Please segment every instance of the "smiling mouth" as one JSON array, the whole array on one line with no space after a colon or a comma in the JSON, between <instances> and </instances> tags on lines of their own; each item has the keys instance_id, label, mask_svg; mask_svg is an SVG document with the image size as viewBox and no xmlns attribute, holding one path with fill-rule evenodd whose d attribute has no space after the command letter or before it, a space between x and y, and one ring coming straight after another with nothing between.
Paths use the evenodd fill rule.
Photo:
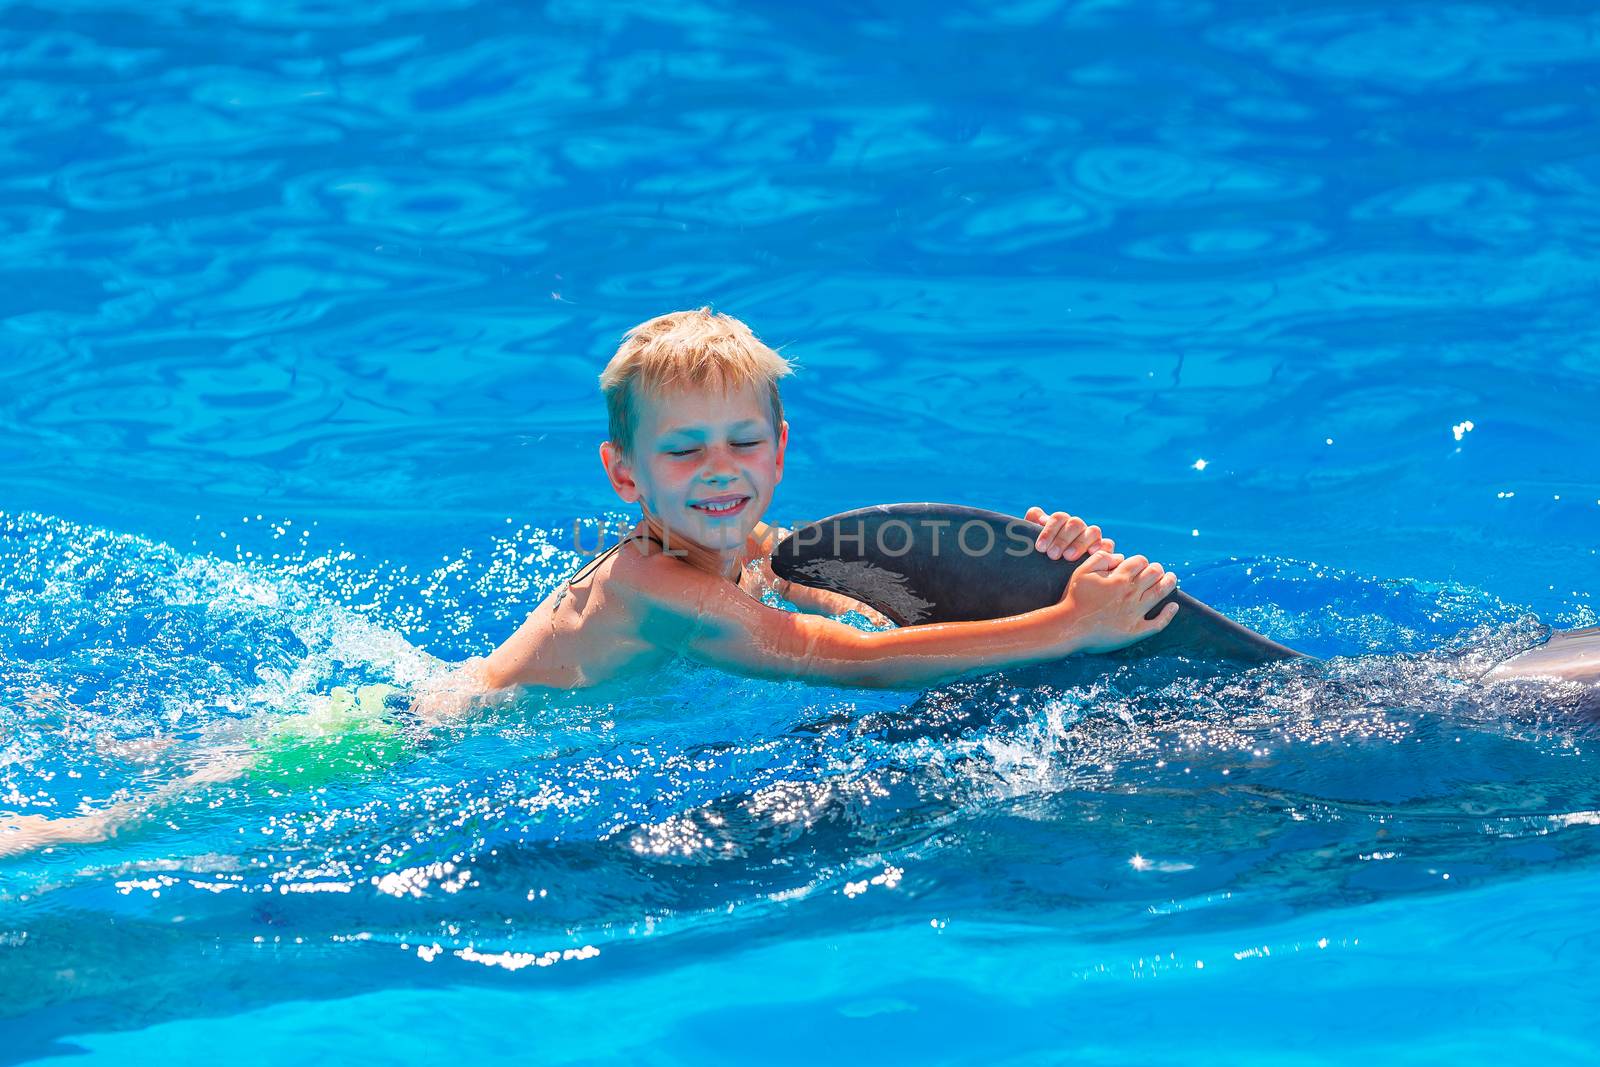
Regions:
<instances>
[{"instance_id":1,"label":"smiling mouth","mask_svg":"<svg viewBox=\"0 0 1600 1067\"><path fill-rule=\"evenodd\" d=\"M714 498L690 504L690 508L712 515L722 516L734 514L740 511L751 498L743 495L733 495L729 496Z\"/></svg>"}]
</instances>

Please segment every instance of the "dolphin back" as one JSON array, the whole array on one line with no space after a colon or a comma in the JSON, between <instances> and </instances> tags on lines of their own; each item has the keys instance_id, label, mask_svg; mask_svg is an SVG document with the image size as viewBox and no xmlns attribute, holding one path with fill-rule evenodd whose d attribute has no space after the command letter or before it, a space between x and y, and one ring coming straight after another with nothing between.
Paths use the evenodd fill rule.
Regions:
<instances>
[{"instance_id":1,"label":"dolphin back","mask_svg":"<svg viewBox=\"0 0 1600 1067\"><path fill-rule=\"evenodd\" d=\"M1033 611L1059 601L1080 561L1053 560L1033 547L1042 526L997 512L949 504L905 503L873 506L839 514L796 528L775 547L771 558L774 572L784 580L838 592L870 605L900 625L991 619ZM1234 622L1178 589L1153 608L1150 617L1171 601L1180 605L1177 615L1164 630L1113 654L1128 656L1175 655L1253 663L1297 657L1301 654Z\"/></svg>"},{"instance_id":2,"label":"dolphin back","mask_svg":"<svg viewBox=\"0 0 1600 1067\"><path fill-rule=\"evenodd\" d=\"M1487 674L1489 680L1523 678L1543 678L1582 683L1600 683L1600 627L1590 627L1570 631L1554 633L1546 642L1498 665Z\"/></svg>"}]
</instances>

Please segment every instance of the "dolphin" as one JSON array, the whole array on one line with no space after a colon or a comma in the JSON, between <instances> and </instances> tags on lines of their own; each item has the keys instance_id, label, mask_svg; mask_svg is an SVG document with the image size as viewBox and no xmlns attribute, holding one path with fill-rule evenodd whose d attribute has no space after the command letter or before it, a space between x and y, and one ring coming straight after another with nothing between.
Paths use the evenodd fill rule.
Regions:
<instances>
[{"instance_id":1,"label":"dolphin","mask_svg":"<svg viewBox=\"0 0 1600 1067\"><path fill-rule=\"evenodd\" d=\"M1600 683L1600 627L1589 627L1575 630L1553 633L1546 642L1509 659L1492 668L1483 678L1491 681L1521 678L1539 678L1591 684Z\"/></svg>"},{"instance_id":2,"label":"dolphin","mask_svg":"<svg viewBox=\"0 0 1600 1067\"><path fill-rule=\"evenodd\" d=\"M899 625L991 619L1030 611L1058 602L1082 560L1053 560L1033 547L1042 526L997 512L951 504L902 502L852 510L797 527L776 545L771 556L773 571L784 580L835 591L869 604ZM1181 607L1166 629L1109 655L1130 658L1165 655L1250 664L1301 658L1302 654L1229 619L1179 589L1157 604L1146 617L1153 617L1170 601ZM1495 666L1484 679L1538 678L1600 683L1600 627L1554 634L1547 642Z\"/></svg>"}]
</instances>

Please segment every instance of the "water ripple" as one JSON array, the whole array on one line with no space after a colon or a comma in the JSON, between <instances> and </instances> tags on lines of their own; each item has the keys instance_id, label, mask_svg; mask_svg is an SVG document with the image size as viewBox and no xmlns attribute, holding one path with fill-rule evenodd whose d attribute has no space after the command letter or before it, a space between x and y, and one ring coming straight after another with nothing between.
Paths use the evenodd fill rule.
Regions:
<instances>
[{"instance_id":1,"label":"water ripple","mask_svg":"<svg viewBox=\"0 0 1600 1067\"><path fill-rule=\"evenodd\" d=\"M1228 228L1217 228L1167 235L1136 242L1128 246L1127 254L1136 258L1167 262L1256 262L1265 257L1294 256L1326 244L1330 238L1326 232L1310 224L1292 221L1273 224L1264 223Z\"/></svg>"},{"instance_id":2,"label":"water ripple","mask_svg":"<svg viewBox=\"0 0 1600 1067\"><path fill-rule=\"evenodd\" d=\"M1227 159L1210 159L1152 147L1130 146L1099 146L1076 153L1063 162L1073 181L1088 191L1114 201L1161 203L1223 203L1299 198L1316 189L1319 183L1314 176L1290 174Z\"/></svg>"},{"instance_id":3,"label":"water ripple","mask_svg":"<svg viewBox=\"0 0 1600 1067\"><path fill-rule=\"evenodd\" d=\"M1404 90L1451 89L1483 83L1525 81L1539 78L1550 65L1592 63L1596 58L1596 16L1562 19L1504 11L1485 5L1437 5L1406 8L1393 11L1357 10L1258 18L1213 30L1207 36L1221 47L1259 52L1272 64L1297 73L1353 79Z\"/></svg>"},{"instance_id":4,"label":"water ripple","mask_svg":"<svg viewBox=\"0 0 1600 1067\"><path fill-rule=\"evenodd\" d=\"M796 975L811 944L839 970L822 1000L773 995L775 1028L804 1004L872 1028L899 1011L857 1002L866 988L931 989L930 958L1027 1002L966 1059L1031 1062L1086 1050L1052 1030L1048 1052L1008 1044L1067 979L1090 1002L1121 963L1210 938L1271 976L1256 1002L1271 1006L1304 930L1354 924L1352 902L1393 908L1391 957L1342 956L1351 989L1402 965L1489 892L1570 948L1584 932L1537 911L1541 871L1581 881L1597 864L1592 709L1570 688L1473 688L1474 672L1562 625L1594 622L1600 489L1592 463L1600 228L1593 12L1489 3L1387 7L1040 0L940 8L617 3L406 0L345 8L317 0L64 1L0 14L0 811L52 816L145 794L351 681L414 678L500 642L580 559L573 538L619 516L594 458L605 425L594 376L625 328L667 308L717 303L796 358L784 519L895 497L1068 507L1181 570L1186 585L1252 625L1330 659L1223 677L1162 665L1084 673L1059 664L910 695L812 689L673 669L639 691L502 707L382 768L330 764L325 785L226 783L185 796L126 838L7 862L0 880L0 1002L25 1056L59 1054L68 1036L280 1006L383 991L371 1017L443 985L527 1019L540 989L577 1017L631 974L661 978L626 1007L627 1032L681 1037L683 974L735 989L740 954L764 951ZM1434 1008L1505 996L1501 977L1548 1001L1553 961L1529 950L1469 987L1456 955L1415 986ZM924 938L865 959L866 939L914 928ZM1216 966L1164 986L1204 994ZM949 1016L995 998L958 989Z\"/></svg>"},{"instance_id":5,"label":"water ripple","mask_svg":"<svg viewBox=\"0 0 1600 1067\"><path fill-rule=\"evenodd\" d=\"M67 168L59 177L62 194L73 207L88 211L129 211L213 196L217 197L266 184L282 167L273 160L230 160L211 157L180 157L144 160L134 163L124 160L90 163Z\"/></svg>"}]
</instances>

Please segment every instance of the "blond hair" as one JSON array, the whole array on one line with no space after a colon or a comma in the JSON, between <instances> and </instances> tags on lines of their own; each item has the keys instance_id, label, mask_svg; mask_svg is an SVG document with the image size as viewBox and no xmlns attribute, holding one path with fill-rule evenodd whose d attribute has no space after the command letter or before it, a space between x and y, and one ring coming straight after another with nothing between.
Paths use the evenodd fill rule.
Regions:
<instances>
[{"instance_id":1,"label":"blond hair","mask_svg":"<svg viewBox=\"0 0 1600 1067\"><path fill-rule=\"evenodd\" d=\"M625 453L631 454L637 423L637 402L639 395L660 393L688 387L727 391L748 386L767 389L775 434L784 419L777 380L793 372L792 363L760 341L747 325L734 317L703 308L660 315L630 329L599 379L608 407L610 440Z\"/></svg>"}]
</instances>

